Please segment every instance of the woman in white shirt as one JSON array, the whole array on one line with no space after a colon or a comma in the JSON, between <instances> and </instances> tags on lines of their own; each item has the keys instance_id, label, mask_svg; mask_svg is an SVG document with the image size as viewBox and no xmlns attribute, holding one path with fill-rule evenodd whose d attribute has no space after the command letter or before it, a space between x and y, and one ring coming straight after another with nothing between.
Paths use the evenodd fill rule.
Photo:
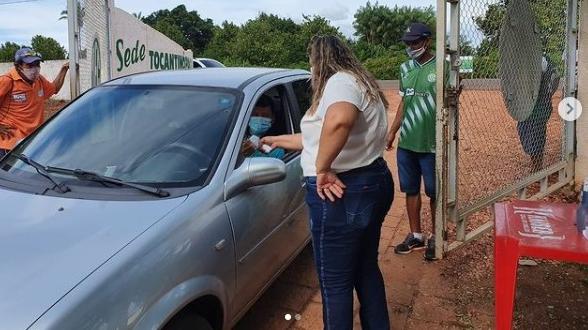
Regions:
<instances>
[{"instance_id":1,"label":"woman in white shirt","mask_svg":"<svg viewBox=\"0 0 588 330\"><path fill-rule=\"evenodd\" d=\"M377 258L382 223L392 203L394 190L392 178L383 156L387 126L387 103L374 78L360 63L349 48L336 36L315 36L308 47L312 75L311 82L313 93L312 105L301 121L301 134L266 137L262 141L270 146L302 151L301 164L307 185L307 195L306 200L310 210L310 223L315 261L321 287L323 306L324 329L353 329L353 289L357 291L360 304L360 316L363 329L389 329L389 322L384 284Z\"/></svg>"}]
</instances>

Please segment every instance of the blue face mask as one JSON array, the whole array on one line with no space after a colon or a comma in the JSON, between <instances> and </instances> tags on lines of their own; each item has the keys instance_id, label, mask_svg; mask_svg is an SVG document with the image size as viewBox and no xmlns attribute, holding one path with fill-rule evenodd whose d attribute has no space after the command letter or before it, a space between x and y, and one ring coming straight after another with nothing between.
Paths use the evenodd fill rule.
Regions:
<instances>
[{"instance_id":1,"label":"blue face mask","mask_svg":"<svg viewBox=\"0 0 588 330\"><path fill-rule=\"evenodd\" d=\"M250 117L249 126L249 130L252 135L261 136L264 134L271 128L272 122L271 118L255 116Z\"/></svg>"}]
</instances>

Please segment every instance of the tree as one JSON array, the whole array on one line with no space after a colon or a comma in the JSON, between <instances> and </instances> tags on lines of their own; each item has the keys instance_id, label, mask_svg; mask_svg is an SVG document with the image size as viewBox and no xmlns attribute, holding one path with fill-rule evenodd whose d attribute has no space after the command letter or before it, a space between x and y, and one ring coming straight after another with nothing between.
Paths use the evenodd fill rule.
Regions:
<instances>
[{"instance_id":1,"label":"tree","mask_svg":"<svg viewBox=\"0 0 588 330\"><path fill-rule=\"evenodd\" d=\"M191 50L190 44L191 44L181 29L174 22L171 18L167 17L162 19L157 20L153 28L167 36L169 38L177 43L183 47Z\"/></svg>"},{"instance_id":2,"label":"tree","mask_svg":"<svg viewBox=\"0 0 588 330\"><path fill-rule=\"evenodd\" d=\"M191 49L195 54L201 53L212 39L213 33L214 25L211 19L203 19L198 15L197 11L187 11L185 5L180 5L171 10L159 10L142 19L144 23L149 25L163 33L177 42L183 47L187 49ZM178 37L178 30L180 31L184 38ZM157 23L162 20L166 23Z\"/></svg>"},{"instance_id":3,"label":"tree","mask_svg":"<svg viewBox=\"0 0 588 330\"><path fill-rule=\"evenodd\" d=\"M32 38L31 44L32 48L41 54L44 60L60 60L66 58L66 51L64 47L59 44L56 40L50 37L46 37L39 35L37 35Z\"/></svg>"},{"instance_id":4,"label":"tree","mask_svg":"<svg viewBox=\"0 0 588 330\"><path fill-rule=\"evenodd\" d=\"M312 37L316 35L335 35L344 40L346 39L337 27L332 26L329 20L323 17L316 15L311 16L307 15L303 15L303 20L300 26L300 30L298 44L298 52L295 56L301 62L295 67L304 68L309 68L309 65L307 55L307 47Z\"/></svg>"},{"instance_id":5,"label":"tree","mask_svg":"<svg viewBox=\"0 0 588 330\"><path fill-rule=\"evenodd\" d=\"M399 66L409 58L405 51L405 46L400 40L410 23L419 22L426 24L434 31L435 27L435 12L433 7L419 8L405 7L407 6L390 8L376 3L367 2L365 6L360 7L354 16L355 20L353 24L356 30L355 35L360 37L351 44L355 54L370 72L380 79L399 79Z\"/></svg>"},{"instance_id":6,"label":"tree","mask_svg":"<svg viewBox=\"0 0 588 330\"><path fill-rule=\"evenodd\" d=\"M433 7L419 8L408 7L406 6L400 7L396 6L392 9L386 6L380 5L376 2L373 6L369 1L365 6L360 7L354 16L355 20L353 24L356 31L354 35L358 36L360 41L364 41L368 43L381 45L387 48L392 47L398 47L399 41L409 24L413 22L420 22L426 24L434 31L435 25L435 11Z\"/></svg>"},{"instance_id":7,"label":"tree","mask_svg":"<svg viewBox=\"0 0 588 330\"><path fill-rule=\"evenodd\" d=\"M475 23L484 36L484 38L478 48L477 56L488 56L492 49L497 49L498 45L498 40L501 26L504 19L506 8L504 0L502 0L498 3L488 5L488 8L483 16L479 16L473 19Z\"/></svg>"},{"instance_id":8,"label":"tree","mask_svg":"<svg viewBox=\"0 0 588 330\"><path fill-rule=\"evenodd\" d=\"M82 7L81 3L77 0L76 5L78 16L78 24L81 28L83 21L85 14L85 8ZM69 10L65 9L60 12L60 16L57 20L67 20L68 16L68 11Z\"/></svg>"},{"instance_id":9,"label":"tree","mask_svg":"<svg viewBox=\"0 0 588 330\"><path fill-rule=\"evenodd\" d=\"M227 65L239 65L238 63L234 63L233 57L234 53L233 46L240 30L240 27L231 22L225 21L219 26L215 26L213 30L213 36L210 43L207 46L203 54L204 57L217 58Z\"/></svg>"},{"instance_id":10,"label":"tree","mask_svg":"<svg viewBox=\"0 0 588 330\"><path fill-rule=\"evenodd\" d=\"M464 36L465 35L461 35L459 36L459 40L460 54L463 56L470 56L474 55L475 51L475 49L472 45L471 41Z\"/></svg>"},{"instance_id":11,"label":"tree","mask_svg":"<svg viewBox=\"0 0 588 330\"><path fill-rule=\"evenodd\" d=\"M275 15L269 15L262 12L257 18L247 21L242 27L234 40L232 47L236 57L249 64L255 66L282 67L290 65L299 61L295 54L300 53L296 51L299 46L296 42L300 27L290 19L281 18Z\"/></svg>"},{"instance_id":12,"label":"tree","mask_svg":"<svg viewBox=\"0 0 588 330\"><path fill-rule=\"evenodd\" d=\"M328 20L320 16L313 16L303 15L303 21L297 24L293 20L262 12L254 19L248 21L240 26L225 21L219 26L215 27L213 38L204 52L205 56L220 59L228 66L259 66L272 67L309 68L307 52L307 47L311 37L317 34L343 36L336 27L332 26Z\"/></svg>"},{"instance_id":13,"label":"tree","mask_svg":"<svg viewBox=\"0 0 588 330\"><path fill-rule=\"evenodd\" d=\"M0 44L0 62L13 62L14 58L15 52L23 46L12 42L7 42L3 44Z\"/></svg>"},{"instance_id":14,"label":"tree","mask_svg":"<svg viewBox=\"0 0 588 330\"><path fill-rule=\"evenodd\" d=\"M564 72L562 55L565 49L566 35L566 12L567 4L565 0L529 0L530 5L535 17L540 36L543 46L543 52L548 55L562 74ZM473 19L475 23L484 36L475 53L474 62L474 76L481 78L495 78L498 72L500 30L505 19L507 2L506 0L502 0L497 3L489 5L485 13Z\"/></svg>"}]
</instances>

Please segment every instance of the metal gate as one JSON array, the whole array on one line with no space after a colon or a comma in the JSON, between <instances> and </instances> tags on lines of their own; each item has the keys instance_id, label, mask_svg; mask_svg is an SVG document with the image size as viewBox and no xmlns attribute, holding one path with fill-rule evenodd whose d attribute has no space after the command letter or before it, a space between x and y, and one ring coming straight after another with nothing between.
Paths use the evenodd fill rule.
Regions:
<instances>
[{"instance_id":1,"label":"metal gate","mask_svg":"<svg viewBox=\"0 0 588 330\"><path fill-rule=\"evenodd\" d=\"M446 60L437 61L438 76L447 78L438 80L437 110L437 171L438 193L435 232L438 257L489 231L493 225L490 207L493 202L512 197L527 199L541 198L571 182L574 174L574 122L564 121L558 114L558 105L561 98L576 95L576 60L578 0L437 0L437 58Z\"/></svg>"}]
</instances>

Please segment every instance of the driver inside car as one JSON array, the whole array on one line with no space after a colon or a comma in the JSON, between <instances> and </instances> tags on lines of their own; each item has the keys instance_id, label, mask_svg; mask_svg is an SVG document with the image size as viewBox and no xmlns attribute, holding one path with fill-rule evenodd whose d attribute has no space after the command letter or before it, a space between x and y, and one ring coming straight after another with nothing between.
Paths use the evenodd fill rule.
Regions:
<instances>
[{"instance_id":1,"label":"driver inside car","mask_svg":"<svg viewBox=\"0 0 588 330\"><path fill-rule=\"evenodd\" d=\"M280 159L284 158L285 150L281 148L277 148L271 149L270 146L263 144L260 141L270 129L274 120L274 115L272 109L272 102L269 96L263 94L258 100L254 108L248 124L248 134L245 138L242 145L241 150L242 155L246 157L270 157Z\"/></svg>"}]
</instances>

